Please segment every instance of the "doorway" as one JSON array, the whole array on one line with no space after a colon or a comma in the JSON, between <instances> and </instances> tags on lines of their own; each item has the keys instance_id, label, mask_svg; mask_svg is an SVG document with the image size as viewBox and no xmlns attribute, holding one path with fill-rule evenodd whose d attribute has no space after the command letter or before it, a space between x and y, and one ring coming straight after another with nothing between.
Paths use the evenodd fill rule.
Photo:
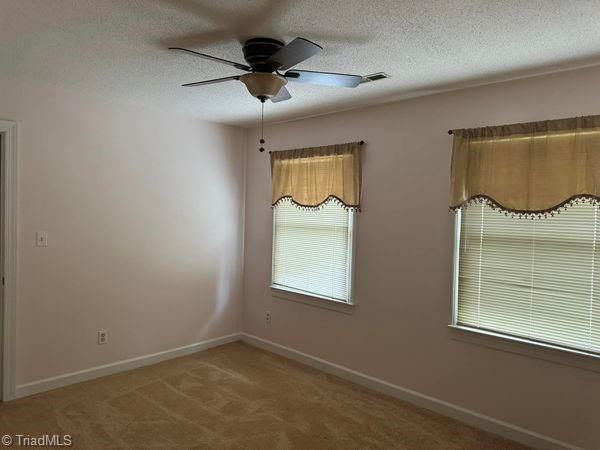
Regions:
<instances>
[{"instance_id":1,"label":"doorway","mask_svg":"<svg viewBox=\"0 0 600 450\"><path fill-rule=\"evenodd\" d=\"M16 294L16 225L17 185L16 181L17 171L17 126L15 122L0 120L0 398L4 401L16 399L16 310L15 306Z\"/></svg>"}]
</instances>

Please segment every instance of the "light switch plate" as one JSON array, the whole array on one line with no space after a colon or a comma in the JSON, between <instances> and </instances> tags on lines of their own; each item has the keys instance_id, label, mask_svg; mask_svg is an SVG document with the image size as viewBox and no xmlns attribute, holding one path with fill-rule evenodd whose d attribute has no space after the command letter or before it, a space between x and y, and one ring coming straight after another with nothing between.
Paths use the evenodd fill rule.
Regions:
<instances>
[{"instance_id":1,"label":"light switch plate","mask_svg":"<svg viewBox=\"0 0 600 450\"><path fill-rule=\"evenodd\" d=\"M36 232L36 246L41 247L46 247L47 245L47 232L43 231L40 231Z\"/></svg>"}]
</instances>

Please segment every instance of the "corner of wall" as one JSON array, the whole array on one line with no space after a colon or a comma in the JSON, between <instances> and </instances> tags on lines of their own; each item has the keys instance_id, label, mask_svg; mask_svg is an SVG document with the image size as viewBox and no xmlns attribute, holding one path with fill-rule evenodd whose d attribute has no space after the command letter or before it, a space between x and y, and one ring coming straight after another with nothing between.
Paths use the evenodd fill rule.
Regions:
<instances>
[{"instance_id":1,"label":"corner of wall","mask_svg":"<svg viewBox=\"0 0 600 450\"><path fill-rule=\"evenodd\" d=\"M246 217L248 170L248 141L249 129L243 127L242 132L241 144L243 152L243 180L242 184L243 188L242 197L243 201L242 202L242 223L241 227L242 231L241 244L241 294L239 316L239 331L242 332L244 328L243 319L244 319L245 297L245 258L246 254L245 250L246 244Z\"/></svg>"}]
</instances>

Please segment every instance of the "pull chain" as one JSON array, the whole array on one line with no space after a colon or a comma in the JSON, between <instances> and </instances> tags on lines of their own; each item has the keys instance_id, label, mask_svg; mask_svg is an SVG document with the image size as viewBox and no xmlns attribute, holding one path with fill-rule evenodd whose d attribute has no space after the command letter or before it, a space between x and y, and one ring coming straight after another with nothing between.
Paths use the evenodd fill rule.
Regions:
<instances>
[{"instance_id":1,"label":"pull chain","mask_svg":"<svg viewBox=\"0 0 600 450\"><path fill-rule=\"evenodd\" d=\"M261 100L261 135L260 144L264 144L265 143L264 136L264 100ZM259 149L260 152L264 152L265 148L261 146Z\"/></svg>"}]
</instances>

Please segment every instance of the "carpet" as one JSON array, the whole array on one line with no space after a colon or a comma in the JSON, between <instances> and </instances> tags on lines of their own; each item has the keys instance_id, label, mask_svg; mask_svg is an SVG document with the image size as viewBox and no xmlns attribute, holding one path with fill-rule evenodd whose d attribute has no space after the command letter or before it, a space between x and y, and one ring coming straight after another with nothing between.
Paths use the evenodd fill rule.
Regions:
<instances>
[{"instance_id":1,"label":"carpet","mask_svg":"<svg viewBox=\"0 0 600 450\"><path fill-rule=\"evenodd\" d=\"M357 385L240 342L237 342L154 365L63 388L7 403L0 403L0 434L25 435L35 439L42 435L70 435L74 448L151 448L250 449L522 449L520 445L402 401L371 391Z\"/></svg>"}]
</instances>

